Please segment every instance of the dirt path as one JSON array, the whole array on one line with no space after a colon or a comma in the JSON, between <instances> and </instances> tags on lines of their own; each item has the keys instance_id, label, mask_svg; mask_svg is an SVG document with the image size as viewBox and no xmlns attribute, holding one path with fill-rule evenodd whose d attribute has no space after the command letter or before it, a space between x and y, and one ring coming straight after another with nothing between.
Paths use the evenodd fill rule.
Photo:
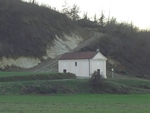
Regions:
<instances>
[{"instance_id":1,"label":"dirt path","mask_svg":"<svg viewBox=\"0 0 150 113\"><path fill-rule=\"evenodd\" d=\"M58 60L60 56L56 57L58 58L52 59L48 59L44 61L38 65L28 70L28 71L41 72L57 72L58 68ZM77 46L77 47L72 50L70 50L70 52L73 51L77 51L84 47L85 47L94 41L95 41L104 36L106 35L102 33L99 33L95 32L93 37L90 38L84 41Z\"/></svg>"},{"instance_id":2,"label":"dirt path","mask_svg":"<svg viewBox=\"0 0 150 113\"><path fill-rule=\"evenodd\" d=\"M88 45L94 41L95 41L104 36L106 35L102 33L99 33L95 32L94 36L88 39L81 43L75 48L71 51L77 51L84 47L88 46Z\"/></svg>"}]
</instances>

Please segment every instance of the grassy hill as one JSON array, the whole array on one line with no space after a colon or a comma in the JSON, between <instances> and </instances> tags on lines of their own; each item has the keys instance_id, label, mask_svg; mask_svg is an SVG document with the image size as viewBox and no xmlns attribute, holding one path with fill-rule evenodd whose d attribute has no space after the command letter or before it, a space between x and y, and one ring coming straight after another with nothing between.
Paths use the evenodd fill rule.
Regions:
<instances>
[{"instance_id":1,"label":"grassy hill","mask_svg":"<svg viewBox=\"0 0 150 113\"><path fill-rule=\"evenodd\" d=\"M38 56L45 55L46 53L46 49L45 49L48 44L50 45L51 43L54 40L56 33L58 36L63 34L61 33L71 33L71 31L75 29L75 24L68 18L65 15L55 11L49 8L40 6L36 4L34 4L23 2L19 0L1 0L0 3L0 35L0 49L0 57L5 56L16 56L14 57L21 56Z\"/></svg>"},{"instance_id":2,"label":"grassy hill","mask_svg":"<svg viewBox=\"0 0 150 113\"><path fill-rule=\"evenodd\" d=\"M115 71L118 72L127 72L131 74L133 74L140 77L148 77L150 74L149 67L150 69L150 62L149 58L150 54L149 48L150 48L149 42L150 44L150 31L146 30L140 30L128 24L118 23L114 24L113 27L115 28L111 29L112 26L109 26L109 23L106 23L108 24L101 29L106 35L98 40L95 41L86 47L83 48L79 51L85 51L89 50L94 51L96 47L97 48L100 48L100 50L108 59L108 65L110 68L109 61L112 60L113 60L113 64L111 61L111 67L115 68Z\"/></svg>"},{"instance_id":3,"label":"grassy hill","mask_svg":"<svg viewBox=\"0 0 150 113\"><path fill-rule=\"evenodd\" d=\"M10 81L10 80L9 77L5 79L8 79L9 81L7 82L1 82L0 85L1 85L0 90L0 95L5 95L24 94L96 94L94 93L99 94L149 94L150 92L150 81L148 80L131 78L125 79L104 79L100 86L95 87L91 86L88 79L77 79L65 80L61 80L55 77L55 80L39 80L35 79L33 80L19 81Z\"/></svg>"},{"instance_id":4,"label":"grassy hill","mask_svg":"<svg viewBox=\"0 0 150 113\"><path fill-rule=\"evenodd\" d=\"M23 2L20 0L0 0L0 58L4 56L16 58L21 56L36 57L40 58L45 55L46 55L46 51L47 45L53 47L53 40L57 41L56 35L61 37L62 41L64 33L69 34L75 33L82 37L82 39L87 39L97 33L102 33L106 35L94 41L86 47L84 47L79 51L95 51L98 47L100 50L108 59L108 69L114 67L116 72L121 72L133 74L140 77L149 77L150 71L149 72L150 64L149 58L150 54L149 48L150 48L149 42L150 44L150 32L147 30L140 30L136 27L131 24L123 23L119 23L113 18L106 22L102 25L99 23L91 21L87 19L81 19L77 21L73 21L65 15L50 8L44 6L40 6L36 4L29 3ZM111 59L114 63L109 62Z\"/></svg>"}]
</instances>

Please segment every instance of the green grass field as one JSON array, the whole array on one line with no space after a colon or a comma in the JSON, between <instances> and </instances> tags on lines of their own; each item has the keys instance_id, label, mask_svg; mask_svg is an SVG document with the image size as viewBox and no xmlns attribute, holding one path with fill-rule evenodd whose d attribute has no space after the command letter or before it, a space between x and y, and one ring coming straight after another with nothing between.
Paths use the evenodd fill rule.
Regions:
<instances>
[{"instance_id":1,"label":"green grass field","mask_svg":"<svg viewBox=\"0 0 150 113\"><path fill-rule=\"evenodd\" d=\"M127 79L104 79L102 82L102 86L98 88L94 88L89 85L88 79L57 80L43 80L21 81L16 81L0 82L0 113L150 113L150 81L145 79L137 79L139 78L131 79ZM0 72L1 79L3 76L7 76L9 79L9 76L13 76L17 79L16 75L20 76L27 75L31 75L35 73L13 72L15 73L9 72L4 73ZM100 94L93 94L98 93Z\"/></svg>"},{"instance_id":2,"label":"green grass field","mask_svg":"<svg viewBox=\"0 0 150 113\"><path fill-rule=\"evenodd\" d=\"M0 113L149 113L150 111L150 96L149 94L145 95L139 94L141 95L124 95L96 94L83 94L79 95L35 95L25 96L27 95L19 96L0 96Z\"/></svg>"}]
</instances>

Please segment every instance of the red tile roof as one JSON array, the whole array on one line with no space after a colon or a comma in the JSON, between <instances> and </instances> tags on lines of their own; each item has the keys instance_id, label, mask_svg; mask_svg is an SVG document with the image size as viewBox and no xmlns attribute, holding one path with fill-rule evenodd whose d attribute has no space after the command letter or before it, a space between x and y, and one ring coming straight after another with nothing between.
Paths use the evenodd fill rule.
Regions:
<instances>
[{"instance_id":1,"label":"red tile roof","mask_svg":"<svg viewBox=\"0 0 150 113\"><path fill-rule=\"evenodd\" d=\"M98 53L96 52L74 52L70 53L66 53L59 58L59 60L73 59L91 59Z\"/></svg>"}]
</instances>

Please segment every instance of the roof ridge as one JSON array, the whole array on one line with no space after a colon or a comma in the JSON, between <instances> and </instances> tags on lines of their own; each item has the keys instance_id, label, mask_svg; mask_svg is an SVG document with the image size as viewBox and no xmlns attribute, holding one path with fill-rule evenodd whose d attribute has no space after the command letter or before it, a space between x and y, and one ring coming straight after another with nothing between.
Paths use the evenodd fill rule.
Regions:
<instances>
[{"instance_id":1,"label":"roof ridge","mask_svg":"<svg viewBox=\"0 0 150 113\"><path fill-rule=\"evenodd\" d=\"M99 52L94 51L96 52L92 51L88 51L90 52L72 52L63 54L60 58L60 60L71 59L91 59Z\"/></svg>"}]
</instances>

